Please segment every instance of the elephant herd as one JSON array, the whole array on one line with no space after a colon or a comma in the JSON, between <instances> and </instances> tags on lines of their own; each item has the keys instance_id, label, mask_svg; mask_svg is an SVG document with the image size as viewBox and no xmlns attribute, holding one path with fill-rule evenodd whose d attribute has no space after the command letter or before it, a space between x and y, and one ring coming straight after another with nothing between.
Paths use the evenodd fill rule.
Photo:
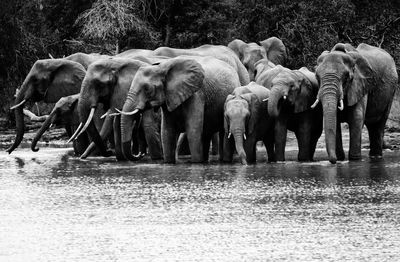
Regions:
<instances>
[{"instance_id":1,"label":"elephant herd","mask_svg":"<svg viewBox=\"0 0 400 262\"><path fill-rule=\"evenodd\" d=\"M13 107L16 121L16 137L14 142L7 150L9 154L18 147L24 136L23 106L27 101L57 103L33 139L31 147L33 151L38 151L37 144L44 132L54 123L63 124L73 144L75 154L85 159L88 155L114 156L119 160L138 160L147 154L153 159L163 159L165 163L175 163L179 152L186 143L193 163L208 161L211 141L217 144L220 161L233 162L233 153L237 153L242 164L256 162L257 141L262 141L266 149L269 162L285 160L285 147L288 128L295 133L298 144L298 161L312 161L317 143L324 129L328 158L331 163L345 159L342 142L340 122L348 122L350 135L349 160L361 159L361 133L364 123L368 129L370 144L370 158L381 158L384 130L398 82L396 68L393 58L380 48L361 43L356 49L349 44L338 43L329 51L325 51L318 57L314 73L307 68L291 69L285 67L288 58L286 48L280 39L272 37L257 44L235 39L226 46L218 45L205 45L190 49L160 47L154 50L132 49L114 56L77 53L64 58L39 60L35 62L20 88Z\"/></svg>"}]
</instances>

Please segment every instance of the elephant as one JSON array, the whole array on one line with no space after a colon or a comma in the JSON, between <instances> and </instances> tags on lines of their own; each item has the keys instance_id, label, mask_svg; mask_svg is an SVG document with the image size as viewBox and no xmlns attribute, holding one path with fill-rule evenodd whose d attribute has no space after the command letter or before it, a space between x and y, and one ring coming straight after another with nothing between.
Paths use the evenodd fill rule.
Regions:
<instances>
[{"instance_id":1,"label":"elephant","mask_svg":"<svg viewBox=\"0 0 400 262\"><path fill-rule=\"evenodd\" d=\"M241 163L245 165L256 161L256 147L257 141L263 141L268 154L268 161L271 162L275 160L274 147L274 120L268 116L267 111L268 100L270 93L268 89L254 82L250 82L249 85L235 88L232 94L228 95L225 102L224 109L224 127L225 131L224 140L224 162L232 162L233 153L235 148L240 158Z\"/></svg>"},{"instance_id":2,"label":"elephant","mask_svg":"<svg viewBox=\"0 0 400 262\"><path fill-rule=\"evenodd\" d=\"M223 107L226 96L236 87L240 85L240 81L235 69L228 64L214 57L190 56L178 56L150 66L140 68L132 82L122 113L121 121L122 143L126 144L130 139L129 128L138 114L147 108L153 108L162 107L161 135L164 163L176 163L175 153L178 135L185 132L188 138L191 155L191 162L202 162L207 161L211 137L217 132L223 133ZM223 150L221 145L219 149L221 159Z\"/></svg>"},{"instance_id":3,"label":"elephant","mask_svg":"<svg viewBox=\"0 0 400 262\"><path fill-rule=\"evenodd\" d=\"M235 39L228 44L228 48L232 49L246 68L250 77L250 81L254 81L257 74L257 69L256 71L255 65L259 60L267 58L268 60L277 65L279 64L283 66L286 61L287 57L286 47L280 39L276 37L271 37L267 39L260 42L261 46L256 43L246 43L239 39Z\"/></svg>"},{"instance_id":4,"label":"elephant","mask_svg":"<svg viewBox=\"0 0 400 262\"><path fill-rule=\"evenodd\" d=\"M110 116L117 109L121 110L127 96L131 83L140 67L149 65L150 64L137 60L113 57L115 58L98 60L90 65L83 81L78 104L78 110L80 122L86 124L80 129L78 129L72 139L82 133L86 130L90 137L94 137L99 136L104 139L109 135L113 128L114 133L115 153L118 160L123 160L127 158L133 161L132 155L124 155L121 148L120 119L120 115ZM162 158L159 128L160 117L157 118L157 114L152 110L148 110L143 113L143 117L141 122L152 159L158 159ZM106 120L99 135L98 131L93 123L92 118L93 114L96 110L98 103L103 103L106 110L108 110ZM85 151L80 158L86 158L91 149L95 145L91 143L91 148ZM98 141L93 142L98 146L105 147L104 143L100 140L100 146Z\"/></svg>"},{"instance_id":5,"label":"elephant","mask_svg":"<svg viewBox=\"0 0 400 262\"><path fill-rule=\"evenodd\" d=\"M257 79L257 83L271 90L268 102L268 115L275 120L274 132L275 136L274 142L276 161L285 161L285 150L287 134L288 129L294 132L297 138L299 151L298 156L298 161L312 161L317 142L322 133L322 109L320 106L312 109L311 106L317 96L318 90L318 84L314 73L303 67L298 70L291 70L280 65L264 71Z\"/></svg>"},{"instance_id":6,"label":"elephant","mask_svg":"<svg viewBox=\"0 0 400 262\"><path fill-rule=\"evenodd\" d=\"M86 54L86 53L79 52L70 55L64 58L64 59L72 61L79 63L87 70L88 66L92 63L98 60L102 59L106 59L111 57L111 56L99 54L97 53Z\"/></svg>"},{"instance_id":7,"label":"elephant","mask_svg":"<svg viewBox=\"0 0 400 262\"><path fill-rule=\"evenodd\" d=\"M276 66L275 64L271 62L268 58L263 58L255 63L254 68L255 66L255 81L256 83L258 79L262 74L263 76L263 72L272 68Z\"/></svg>"},{"instance_id":8,"label":"elephant","mask_svg":"<svg viewBox=\"0 0 400 262\"><path fill-rule=\"evenodd\" d=\"M395 62L391 56L383 49L362 43L355 48L349 44L338 43L329 51L325 51L317 58L316 75L319 85L318 97L313 106L321 102L323 109L324 128L326 148L329 160L332 164L345 159L341 135L341 122L347 122L349 126L350 142L348 160L361 160L361 138L362 128L365 123L368 130L370 145L369 157L374 158L382 158L382 149L385 125L389 114L398 81ZM339 111L336 110L339 102Z\"/></svg>"},{"instance_id":9,"label":"elephant","mask_svg":"<svg viewBox=\"0 0 400 262\"><path fill-rule=\"evenodd\" d=\"M46 130L53 124L60 124L64 125L67 133L70 138L77 128L79 123L77 108L79 94L76 94L65 97L60 98L58 102L57 102L49 115L44 122L41 127L37 132L32 142L31 147L32 151L36 152L39 150L36 146L38 142ZM73 145L74 151L77 156L81 155L89 145L89 140L88 135L84 134L74 141ZM102 122L98 116L96 123L97 128L102 126Z\"/></svg>"},{"instance_id":10,"label":"elephant","mask_svg":"<svg viewBox=\"0 0 400 262\"><path fill-rule=\"evenodd\" d=\"M250 82L248 73L246 69L239 59L230 48L220 45L211 45L207 44L196 48L188 49L181 49L166 47L160 47L154 50L154 55L159 56L164 56L173 58L181 55L194 56L211 56L215 58L219 59L225 62L229 65L233 67L237 73L240 80L240 85L246 85Z\"/></svg>"},{"instance_id":11,"label":"elephant","mask_svg":"<svg viewBox=\"0 0 400 262\"><path fill-rule=\"evenodd\" d=\"M82 80L84 77L86 72L84 67L80 64L76 62L63 59L43 59L35 62L25 79L15 99L15 105L10 109L15 111L16 127L16 138L14 142L6 151L10 153L19 146L23 138L24 132L23 106L26 102L31 101L36 102L43 101L47 103L55 103L62 97L79 93Z\"/></svg>"}]
</instances>

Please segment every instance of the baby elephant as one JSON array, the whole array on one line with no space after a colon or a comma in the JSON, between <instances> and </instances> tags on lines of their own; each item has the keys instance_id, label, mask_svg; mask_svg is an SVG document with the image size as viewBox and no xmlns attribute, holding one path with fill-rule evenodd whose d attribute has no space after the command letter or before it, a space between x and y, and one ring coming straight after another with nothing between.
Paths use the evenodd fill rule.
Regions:
<instances>
[{"instance_id":1,"label":"baby elephant","mask_svg":"<svg viewBox=\"0 0 400 262\"><path fill-rule=\"evenodd\" d=\"M268 153L268 161L275 161L274 148L274 125L273 120L269 117L267 112L268 104L267 100L270 92L267 88L252 82L245 86L237 87L226 99L224 107L224 127L225 131L224 140L224 151L223 162L232 162L233 153L235 148L241 160L241 163L245 165L256 161L256 145L257 141L263 141Z\"/></svg>"}]
</instances>

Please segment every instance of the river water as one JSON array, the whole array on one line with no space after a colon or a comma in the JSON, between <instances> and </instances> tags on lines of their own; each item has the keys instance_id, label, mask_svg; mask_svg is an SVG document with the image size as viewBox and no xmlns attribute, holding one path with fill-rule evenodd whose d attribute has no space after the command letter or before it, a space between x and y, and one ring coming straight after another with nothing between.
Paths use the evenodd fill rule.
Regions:
<instances>
[{"instance_id":1,"label":"river water","mask_svg":"<svg viewBox=\"0 0 400 262\"><path fill-rule=\"evenodd\" d=\"M326 161L300 163L293 161L269 164L262 160L257 165L243 166L237 163L231 165L218 163L214 156L209 164L189 164L185 158L175 165L168 165L146 159L137 163L118 163L112 158L92 158L81 160L71 156L71 149L61 148L43 148L35 154L27 149L19 149L11 155L0 152L0 261L218 261L400 261L400 151L386 151L384 160L372 162L366 157L360 162L340 162L335 166ZM326 153L319 150L322 160Z\"/></svg>"}]
</instances>

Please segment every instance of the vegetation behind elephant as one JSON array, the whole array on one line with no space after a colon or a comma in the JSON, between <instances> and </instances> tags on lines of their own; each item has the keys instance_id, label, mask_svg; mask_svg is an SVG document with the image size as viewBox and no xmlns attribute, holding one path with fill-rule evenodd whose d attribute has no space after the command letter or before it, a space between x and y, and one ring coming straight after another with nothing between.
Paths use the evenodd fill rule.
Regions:
<instances>
[{"instance_id":1,"label":"vegetation behind elephant","mask_svg":"<svg viewBox=\"0 0 400 262\"><path fill-rule=\"evenodd\" d=\"M223 107L226 96L233 91L235 87L240 85L239 79L235 69L228 64L218 59L212 57L190 56L181 56L163 61L158 64L140 68L133 81L123 108L123 113L121 121L122 139L123 143L130 140L129 126L131 126L136 114L149 107L162 107L162 124L161 129L164 161L168 163L175 163L176 139L180 133L186 132L188 138L192 162L202 162L207 160L210 141L213 134L223 130ZM222 146L219 157L222 158Z\"/></svg>"},{"instance_id":2,"label":"vegetation behind elephant","mask_svg":"<svg viewBox=\"0 0 400 262\"><path fill-rule=\"evenodd\" d=\"M319 85L318 99L315 104L320 100L323 108L324 126L326 148L330 162L335 164L338 159L343 161L345 157L342 144L340 122L347 122L349 126L350 138L349 155L349 160L359 160L361 156L361 140L362 126L366 124L369 134L370 148L369 157L382 157L382 150L384 130L398 82L398 77L394 60L387 52L380 48L361 43L356 49L349 44L338 43L330 52L326 51L321 54L317 61L316 73ZM337 112L337 104L344 111Z\"/></svg>"},{"instance_id":3,"label":"vegetation behind elephant","mask_svg":"<svg viewBox=\"0 0 400 262\"><path fill-rule=\"evenodd\" d=\"M224 161L232 163L234 148L239 155L242 164L252 163L256 161L256 147L257 141L263 141L268 153L268 161L275 161L274 146L274 120L267 115L267 101L270 91L266 88L251 81L250 85L238 87L226 98L224 109L224 127L225 131L224 140Z\"/></svg>"},{"instance_id":4,"label":"vegetation behind elephant","mask_svg":"<svg viewBox=\"0 0 400 262\"><path fill-rule=\"evenodd\" d=\"M181 55L194 56L211 56L218 59L222 60L235 69L239 78L241 85L247 85L249 82L249 75L246 69L237 56L233 52L230 48L220 45L203 45L197 48L187 49L181 49L166 47L160 47L154 50L154 54L158 56L165 56L173 58Z\"/></svg>"},{"instance_id":5,"label":"vegetation behind elephant","mask_svg":"<svg viewBox=\"0 0 400 262\"><path fill-rule=\"evenodd\" d=\"M318 91L318 84L314 73L310 72L307 68L303 67L298 70L291 70L279 65L265 71L258 77L257 82L271 90L270 96L268 102L268 112L269 116L275 119L275 140L274 138L276 161L285 161L285 151L287 132L287 128L296 134L299 149L298 156L298 161L312 161L317 142L322 132L322 109L320 106L312 110L311 106L317 95Z\"/></svg>"},{"instance_id":6,"label":"vegetation behind elephant","mask_svg":"<svg viewBox=\"0 0 400 262\"><path fill-rule=\"evenodd\" d=\"M117 110L121 110L127 96L130 85L136 73L141 66L147 66L148 64L138 60L115 57L111 59L102 59L91 64L83 81L78 106L79 118L82 124L85 123L84 127L75 134L84 132L86 128L90 137L100 137L100 140L93 140L98 147L105 148L104 142L101 140L106 138L110 133L113 128L114 131L115 154L118 160L126 159L121 147L120 120L120 114L114 117L110 115L107 117L100 134L92 122L91 117L96 110L99 103L103 103L108 115L113 113ZM159 130L154 119L157 119L154 113L150 112L143 114L142 125L145 130L145 134L149 148L149 152L153 159L158 159L162 157ZM90 150L89 150L82 155L82 159L86 157ZM131 155L125 156L130 159Z\"/></svg>"},{"instance_id":7,"label":"vegetation behind elephant","mask_svg":"<svg viewBox=\"0 0 400 262\"><path fill-rule=\"evenodd\" d=\"M271 37L267 39L260 42L261 46L256 43L246 43L239 39L235 39L228 44L228 47L233 50L245 67L248 72L250 79L250 81L254 81L257 75L256 64L259 60L263 59L267 59L276 65L284 65L287 59L287 55L286 48L282 41L278 38L274 37Z\"/></svg>"},{"instance_id":8,"label":"vegetation behind elephant","mask_svg":"<svg viewBox=\"0 0 400 262\"><path fill-rule=\"evenodd\" d=\"M64 126L69 137L71 137L77 128L79 124L79 119L77 109L79 94L69 96L60 98L60 99L55 105L53 109L41 127L36 133L31 145L31 149L36 152L40 149L36 147L38 142L46 130L53 124L60 125ZM85 150L89 144L89 139L87 135L83 133L78 139L74 141L73 145L74 151L77 156L81 155ZM103 121L100 119L99 115L95 120L95 125L100 129Z\"/></svg>"}]
</instances>

